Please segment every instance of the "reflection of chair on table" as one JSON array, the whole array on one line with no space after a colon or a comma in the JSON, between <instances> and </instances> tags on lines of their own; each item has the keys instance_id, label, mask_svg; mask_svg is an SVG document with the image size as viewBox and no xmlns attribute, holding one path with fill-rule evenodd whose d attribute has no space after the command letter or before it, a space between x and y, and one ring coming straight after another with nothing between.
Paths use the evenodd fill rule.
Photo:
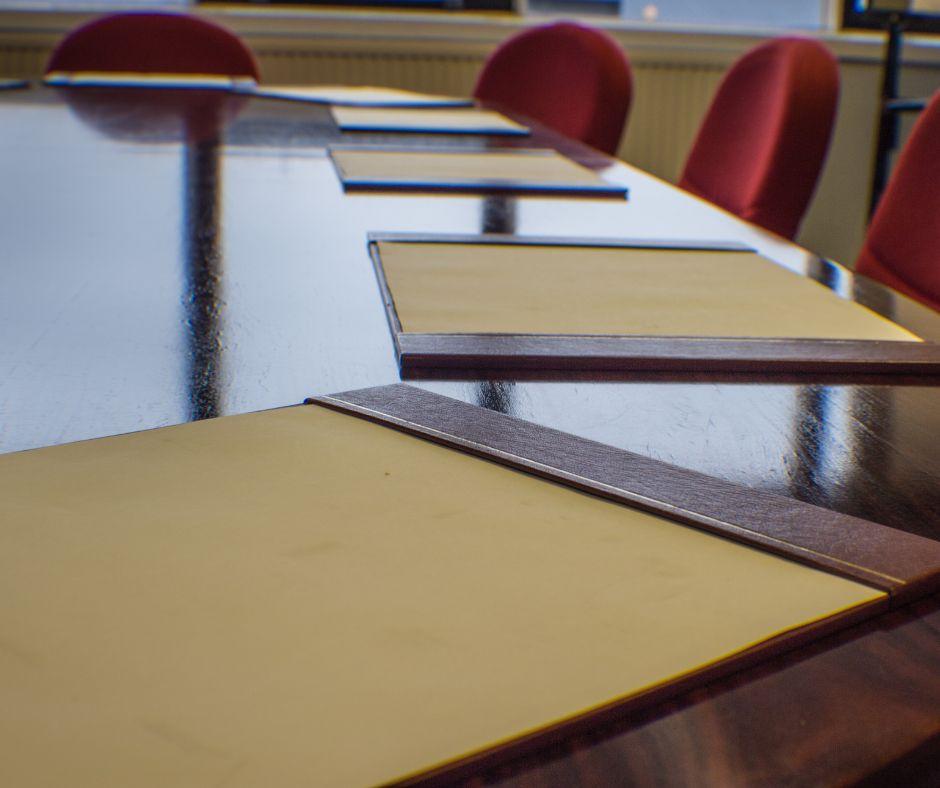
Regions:
<instances>
[{"instance_id":1,"label":"reflection of chair on table","mask_svg":"<svg viewBox=\"0 0 940 788\"><path fill-rule=\"evenodd\" d=\"M940 192L940 92L937 92L918 120L901 154L869 227L856 267L857 272L878 280L940 312Z\"/></svg>"},{"instance_id":2,"label":"reflection of chair on table","mask_svg":"<svg viewBox=\"0 0 940 788\"><path fill-rule=\"evenodd\" d=\"M559 22L527 30L507 40L490 56L479 76L474 92L476 98L537 120L569 137L582 141L609 154L616 153L630 106L632 86L630 67L622 48L608 35L598 30L570 22Z\"/></svg>"},{"instance_id":3,"label":"reflection of chair on table","mask_svg":"<svg viewBox=\"0 0 940 788\"><path fill-rule=\"evenodd\" d=\"M793 238L814 190L829 143L838 97L838 68L836 60L824 46L810 39L778 38L752 49L735 63L722 82L704 120L687 161L679 186L745 219L788 238Z\"/></svg>"},{"instance_id":4,"label":"reflection of chair on table","mask_svg":"<svg viewBox=\"0 0 940 788\"><path fill-rule=\"evenodd\" d=\"M127 12L101 17L72 31L56 47L46 67L47 71L131 72L259 78L259 70L253 54L244 42L226 29L200 18L183 14ZM66 100L78 117L91 126L111 137L139 139L142 128L147 128L154 141L203 141L215 138L220 130L235 117L246 100L220 91L162 90L137 91L81 88L67 91Z\"/></svg>"},{"instance_id":5,"label":"reflection of chair on table","mask_svg":"<svg viewBox=\"0 0 940 788\"><path fill-rule=\"evenodd\" d=\"M46 66L46 71L108 71L224 75L260 78L259 68L252 52L237 36L220 26L201 18L177 13L146 13L131 12L111 14L94 20L73 30L57 45Z\"/></svg>"}]
</instances>

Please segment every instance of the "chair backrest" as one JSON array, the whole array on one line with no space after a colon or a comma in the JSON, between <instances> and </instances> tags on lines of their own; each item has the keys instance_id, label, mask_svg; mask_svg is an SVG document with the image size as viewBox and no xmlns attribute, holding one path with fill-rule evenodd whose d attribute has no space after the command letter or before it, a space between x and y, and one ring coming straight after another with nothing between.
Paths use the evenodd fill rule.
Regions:
<instances>
[{"instance_id":1,"label":"chair backrest","mask_svg":"<svg viewBox=\"0 0 940 788\"><path fill-rule=\"evenodd\" d=\"M855 271L880 281L940 311L940 92L937 92L917 121L900 155L868 229Z\"/></svg>"},{"instance_id":2,"label":"chair backrest","mask_svg":"<svg viewBox=\"0 0 940 788\"><path fill-rule=\"evenodd\" d=\"M234 34L218 25L198 17L176 13L128 12L108 15L94 20L73 30L57 45L47 64L45 71L129 71L157 73L212 74L260 78L258 65L250 49Z\"/></svg>"},{"instance_id":3,"label":"chair backrest","mask_svg":"<svg viewBox=\"0 0 940 788\"><path fill-rule=\"evenodd\" d=\"M837 104L839 87L838 64L832 54L816 41L799 38L777 38L756 47L740 58L726 74L708 111L687 160L680 186L752 222L792 240L814 191L829 144Z\"/></svg>"},{"instance_id":4,"label":"chair backrest","mask_svg":"<svg viewBox=\"0 0 940 788\"><path fill-rule=\"evenodd\" d=\"M609 154L614 154L618 147L630 106L632 87L630 67L622 48L609 36L601 31L571 22L558 22L523 31L501 44L488 59L479 76L474 92L475 97L487 103L493 103L541 122L567 136L584 142Z\"/></svg>"}]
</instances>

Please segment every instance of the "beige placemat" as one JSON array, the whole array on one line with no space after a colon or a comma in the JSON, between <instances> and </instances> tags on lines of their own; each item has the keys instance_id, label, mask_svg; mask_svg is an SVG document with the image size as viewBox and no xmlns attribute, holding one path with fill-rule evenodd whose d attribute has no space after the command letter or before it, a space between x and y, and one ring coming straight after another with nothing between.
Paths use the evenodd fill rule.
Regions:
<instances>
[{"instance_id":1,"label":"beige placemat","mask_svg":"<svg viewBox=\"0 0 940 788\"><path fill-rule=\"evenodd\" d=\"M0 785L31 786L335 786L372 784L414 772L683 674L794 627L884 596L874 590L665 520L576 492L349 416L310 406L235 417L0 457Z\"/></svg>"},{"instance_id":2,"label":"beige placemat","mask_svg":"<svg viewBox=\"0 0 940 788\"><path fill-rule=\"evenodd\" d=\"M335 148L330 151L344 179L363 180L399 181L404 184L416 182L463 183L496 182L583 187L609 186L595 172L553 151L535 149L514 153L459 153L432 151L397 151Z\"/></svg>"},{"instance_id":3,"label":"beige placemat","mask_svg":"<svg viewBox=\"0 0 940 788\"><path fill-rule=\"evenodd\" d=\"M45 84L59 86L143 87L164 88L194 88L227 89L240 88L249 89L256 84L253 78L245 76L232 76L213 74L193 74L150 72L85 71L54 71L46 74L43 79Z\"/></svg>"},{"instance_id":4,"label":"beige placemat","mask_svg":"<svg viewBox=\"0 0 940 788\"><path fill-rule=\"evenodd\" d=\"M363 86L321 85L305 86L264 84L257 87L254 92L260 95L335 104L392 106L397 105L408 107L423 105L431 107L464 105L473 103L470 99L422 93L383 87Z\"/></svg>"},{"instance_id":5,"label":"beige placemat","mask_svg":"<svg viewBox=\"0 0 940 788\"><path fill-rule=\"evenodd\" d=\"M705 251L505 245L392 243L379 243L382 264L405 333L460 333L569 334L918 340L913 334L860 305L840 298L822 285L787 270L754 253Z\"/></svg>"},{"instance_id":6,"label":"beige placemat","mask_svg":"<svg viewBox=\"0 0 940 788\"><path fill-rule=\"evenodd\" d=\"M365 129L379 131L463 132L468 133L500 133L523 134L528 132L527 128L497 112L475 108L435 109L379 108L361 107L333 107L331 111L338 126L343 130Z\"/></svg>"}]
</instances>

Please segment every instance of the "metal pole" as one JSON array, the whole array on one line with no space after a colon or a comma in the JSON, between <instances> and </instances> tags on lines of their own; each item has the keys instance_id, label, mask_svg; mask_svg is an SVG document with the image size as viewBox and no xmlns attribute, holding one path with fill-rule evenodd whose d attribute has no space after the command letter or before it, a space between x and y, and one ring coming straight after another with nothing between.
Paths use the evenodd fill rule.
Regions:
<instances>
[{"instance_id":1,"label":"metal pole","mask_svg":"<svg viewBox=\"0 0 940 788\"><path fill-rule=\"evenodd\" d=\"M899 77L903 22L900 14L892 13L888 20L888 38L883 67L880 109L875 158L869 207L869 215L873 214L887 182L890 166L890 155L897 145L898 133L898 114L890 105L890 101L898 97L898 81Z\"/></svg>"}]
</instances>

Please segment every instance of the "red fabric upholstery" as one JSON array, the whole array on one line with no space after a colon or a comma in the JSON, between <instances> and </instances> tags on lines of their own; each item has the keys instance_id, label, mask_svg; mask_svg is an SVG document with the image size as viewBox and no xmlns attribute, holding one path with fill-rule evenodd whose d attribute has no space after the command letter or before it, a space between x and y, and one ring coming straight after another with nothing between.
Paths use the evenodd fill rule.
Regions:
<instances>
[{"instance_id":1,"label":"red fabric upholstery","mask_svg":"<svg viewBox=\"0 0 940 788\"><path fill-rule=\"evenodd\" d=\"M856 271L880 281L940 312L940 92L938 92L918 119L901 153L869 227L862 250L856 264Z\"/></svg>"},{"instance_id":2,"label":"red fabric upholstery","mask_svg":"<svg viewBox=\"0 0 940 788\"><path fill-rule=\"evenodd\" d=\"M839 79L837 61L825 47L811 39L779 38L754 48L737 61L722 81L692 148L680 181L680 186L744 218L788 238L793 238L814 190L828 148L838 97Z\"/></svg>"},{"instance_id":3,"label":"red fabric upholstery","mask_svg":"<svg viewBox=\"0 0 940 788\"><path fill-rule=\"evenodd\" d=\"M541 122L567 136L584 142L609 154L616 153L629 110L632 86L630 67L622 49L613 39L601 31L570 22L558 22L525 31L504 42L488 59L479 76L474 92L475 97L485 102L496 104Z\"/></svg>"},{"instance_id":4,"label":"red fabric upholstery","mask_svg":"<svg viewBox=\"0 0 940 788\"><path fill-rule=\"evenodd\" d=\"M172 13L129 12L113 14L96 19L72 31L58 44L46 66L46 71L130 71L162 73L216 74L260 78L258 65L251 51L236 35L213 23L198 17Z\"/></svg>"}]
</instances>

